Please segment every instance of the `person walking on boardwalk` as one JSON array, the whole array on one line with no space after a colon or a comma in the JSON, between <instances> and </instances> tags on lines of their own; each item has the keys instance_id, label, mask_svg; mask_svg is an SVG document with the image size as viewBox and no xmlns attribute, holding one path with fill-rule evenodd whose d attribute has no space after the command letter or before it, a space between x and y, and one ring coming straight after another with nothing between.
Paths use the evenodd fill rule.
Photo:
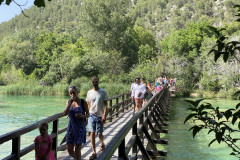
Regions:
<instances>
[{"instance_id":1,"label":"person walking on boardwalk","mask_svg":"<svg viewBox=\"0 0 240 160\"><path fill-rule=\"evenodd\" d=\"M140 83L140 78L138 77L135 79L136 85L135 84L131 94L132 100L134 96L135 100L136 108L136 111L138 111L142 108L144 95L146 91L146 88L144 84Z\"/></svg>"},{"instance_id":2,"label":"person walking on boardwalk","mask_svg":"<svg viewBox=\"0 0 240 160\"><path fill-rule=\"evenodd\" d=\"M135 112L135 108L136 106L134 96L132 99L132 103L133 113L133 116ZM135 82L131 84L130 92L132 93L134 87L136 83L137 82Z\"/></svg>"},{"instance_id":3,"label":"person walking on boardwalk","mask_svg":"<svg viewBox=\"0 0 240 160\"><path fill-rule=\"evenodd\" d=\"M153 89L150 82L148 81L147 80L147 85L145 94L144 95L145 103L147 103L153 95L152 93Z\"/></svg>"},{"instance_id":4,"label":"person walking on boardwalk","mask_svg":"<svg viewBox=\"0 0 240 160\"><path fill-rule=\"evenodd\" d=\"M81 149L82 143L86 143L86 124L85 120L89 117L89 113L87 104L85 100L79 98L78 95L78 91L76 87L72 86L68 88L69 94L71 98L67 100L66 105L64 112L65 115L68 115L69 119L69 120L66 137L67 144L67 148L69 155L73 157L76 160L81 160Z\"/></svg>"},{"instance_id":5,"label":"person walking on boardwalk","mask_svg":"<svg viewBox=\"0 0 240 160\"><path fill-rule=\"evenodd\" d=\"M95 77L92 78L92 83L93 89L89 90L87 93L87 97L86 99L88 106L90 114L90 116L88 120L88 131L90 132L91 144L91 145L93 152L89 159L91 160L97 158L96 148L95 139L95 133L97 133L101 143L100 151L103 151L105 147L104 141L103 130L103 125L106 119L107 107L107 98L108 100L107 94L105 90L101 88L99 88L99 78L95 76Z\"/></svg>"},{"instance_id":6,"label":"person walking on boardwalk","mask_svg":"<svg viewBox=\"0 0 240 160\"><path fill-rule=\"evenodd\" d=\"M55 160L54 154L52 148L52 143L53 141L50 135L48 135L48 124L46 122L42 122L44 123L39 124L39 129L40 135L36 137L34 141L35 143L35 160Z\"/></svg>"}]
</instances>

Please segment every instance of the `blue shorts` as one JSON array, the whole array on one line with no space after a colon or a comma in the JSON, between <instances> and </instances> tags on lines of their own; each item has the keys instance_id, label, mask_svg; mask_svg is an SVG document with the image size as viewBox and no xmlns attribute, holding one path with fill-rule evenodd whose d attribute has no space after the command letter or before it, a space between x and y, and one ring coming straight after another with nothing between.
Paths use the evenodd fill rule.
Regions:
<instances>
[{"instance_id":1,"label":"blue shorts","mask_svg":"<svg viewBox=\"0 0 240 160\"><path fill-rule=\"evenodd\" d=\"M97 134L102 134L103 132L103 123L101 122L102 118L103 117L99 117L92 114L90 114L90 117L88 119L88 125L87 129L88 127L88 132L97 132Z\"/></svg>"}]
</instances>

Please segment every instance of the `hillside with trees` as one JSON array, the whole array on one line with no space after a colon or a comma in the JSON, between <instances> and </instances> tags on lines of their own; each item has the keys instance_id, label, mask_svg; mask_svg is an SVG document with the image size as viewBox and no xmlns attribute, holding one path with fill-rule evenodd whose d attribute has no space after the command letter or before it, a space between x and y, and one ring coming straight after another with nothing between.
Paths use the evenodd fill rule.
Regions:
<instances>
[{"instance_id":1,"label":"hillside with trees","mask_svg":"<svg viewBox=\"0 0 240 160\"><path fill-rule=\"evenodd\" d=\"M191 0L122 0L118 1L76 0L59 0L46 3L46 8L38 8L34 6L23 12L30 17L28 18L22 14L0 25L0 71L0 84L6 87L1 93L16 94L47 94L52 91L43 91L42 87L63 88L70 84L77 84L86 81L94 75L99 75L103 82L112 86L117 83L121 86L118 90L129 88L128 84L137 76L143 77L153 82L157 76L177 77L177 83L181 94L188 94L195 90L203 95L202 91L217 92L219 96L225 97L236 91L240 84L240 76L239 62L234 58L225 63L221 61L214 62L214 54L207 54L215 44L217 38L214 33L208 26L221 27L225 28L224 34L231 40L240 40L240 24L234 21L236 9L232 7L237 4L237 0L219 0L215 1ZM89 86L80 86L83 90ZM35 86L25 89L28 85Z\"/></svg>"}]
</instances>

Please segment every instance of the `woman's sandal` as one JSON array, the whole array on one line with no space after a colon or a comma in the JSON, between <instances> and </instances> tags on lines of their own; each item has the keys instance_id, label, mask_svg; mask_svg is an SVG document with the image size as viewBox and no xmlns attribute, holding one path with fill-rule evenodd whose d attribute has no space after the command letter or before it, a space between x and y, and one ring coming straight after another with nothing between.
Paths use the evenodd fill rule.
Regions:
<instances>
[{"instance_id":1,"label":"woman's sandal","mask_svg":"<svg viewBox=\"0 0 240 160\"><path fill-rule=\"evenodd\" d=\"M105 144L102 144L100 148L100 150L102 153L105 148Z\"/></svg>"},{"instance_id":2,"label":"woman's sandal","mask_svg":"<svg viewBox=\"0 0 240 160\"><path fill-rule=\"evenodd\" d=\"M93 160L97 158L97 154L95 154L93 153L89 158L89 160Z\"/></svg>"}]
</instances>

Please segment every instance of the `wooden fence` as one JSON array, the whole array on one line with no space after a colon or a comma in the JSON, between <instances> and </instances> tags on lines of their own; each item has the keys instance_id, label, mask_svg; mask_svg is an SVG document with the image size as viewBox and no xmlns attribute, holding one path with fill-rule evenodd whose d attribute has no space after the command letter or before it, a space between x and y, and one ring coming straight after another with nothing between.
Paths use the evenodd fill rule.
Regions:
<instances>
[{"instance_id":1,"label":"wooden fence","mask_svg":"<svg viewBox=\"0 0 240 160\"><path fill-rule=\"evenodd\" d=\"M56 157L57 157L57 153L58 151L62 151L66 149L66 142L64 138L60 144L59 146L58 143L58 139L59 135L64 133L67 131L67 127L66 127L59 129L59 119L63 117L64 117L64 113L59 113L49 117L37 122L30 125L0 136L0 145L1 145L6 142L11 141L12 141L12 150L9 156L6 157L2 160L19 160L21 157L34 150L34 143L22 149L21 148L21 136L34 130L37 129L39 124L43 122L52 123L53 125L51 134L52 140L53 138L52 148ZM118 117L118 115L126 110L128 110L131 105L131 94L132 93L128 92L108 99L108 106L107 115L106 119L110 121L111 122L114 118Z\"/></svg>"},{"instance_id":2,"label":"wooden fence","mask_svg":"<svg viewBox=\"0 0 240 160\"><path fill-rule=\"evenodd\" d=\"M168 152L164 151L158 151L156 144L167 144L168 141L160 138L160 133L166 133L169 131L163 128L168 125L164 122L168 120L166 117L168 115L170 95L169 91L166 86L159 93L155 94L145 106L145 107L135 114L134 117L129 120L126 125L125 124L113 139L109 142L102 154L98 156L97 160L109 160L113 155L118 148L118 159L125 159L123 160L132 159L137 159L140 151L143 159L145 160L156 159L161 159L161 156L166 156ZM125 140L127 135L132 130L132 134L130 139L126 145ZM147 143L145 145L144 143L147 139ZM132 153L129 152L132 150Z\"/></svg>"}]
</instances>

